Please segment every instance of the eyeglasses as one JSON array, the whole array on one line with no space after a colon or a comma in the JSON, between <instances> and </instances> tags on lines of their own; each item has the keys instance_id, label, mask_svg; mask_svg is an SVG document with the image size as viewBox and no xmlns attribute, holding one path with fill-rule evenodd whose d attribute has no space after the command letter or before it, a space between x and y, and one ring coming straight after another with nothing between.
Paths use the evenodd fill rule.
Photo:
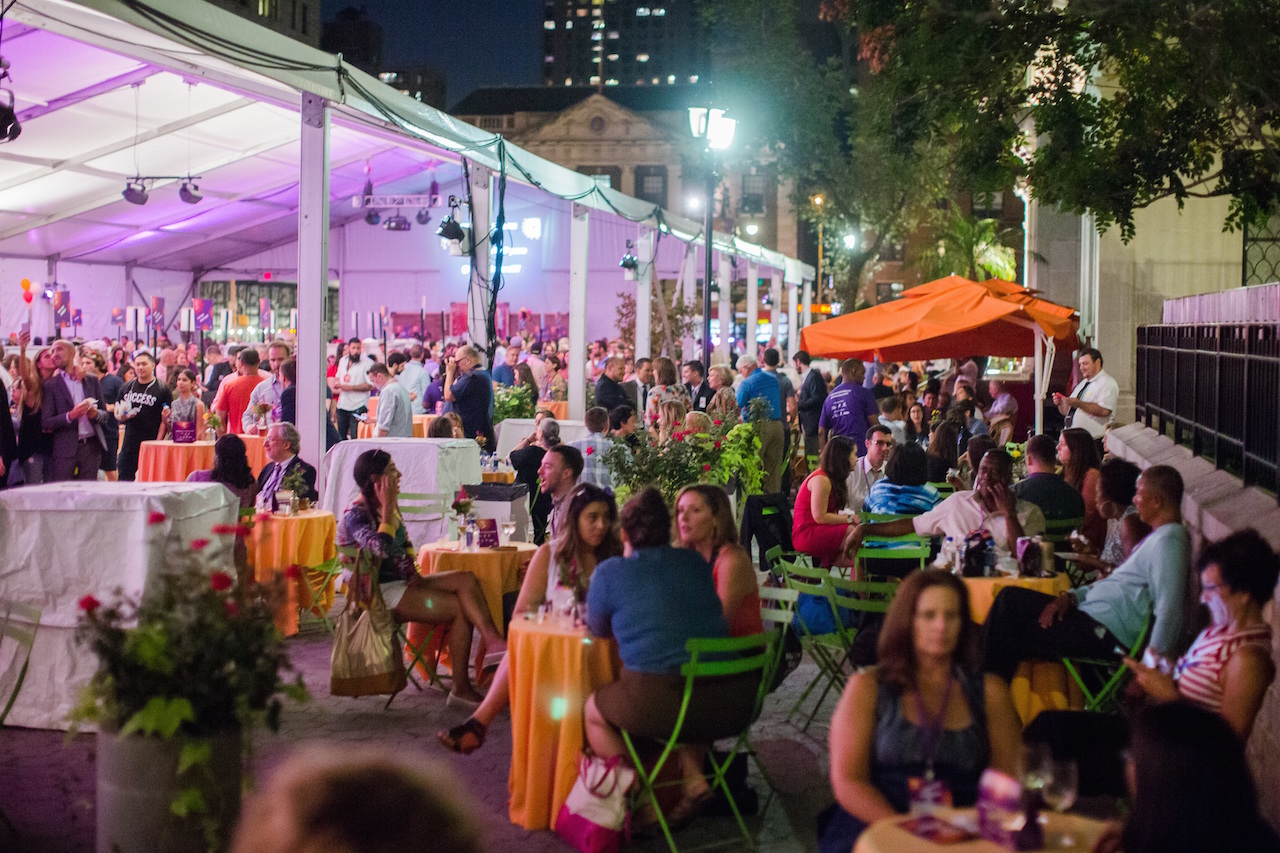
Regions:
<instances>
[{"instance_id":1,"label":"eyeglasses","mask_svg":"<svg viewBox=\"0 0 1280 853\"><path fill-rule=\"evenodd\" d=\"M872 442L876 446L886 448L891 448L895 446L895 442L891 440L877 440Z\"/></svg>"}]
</instances>

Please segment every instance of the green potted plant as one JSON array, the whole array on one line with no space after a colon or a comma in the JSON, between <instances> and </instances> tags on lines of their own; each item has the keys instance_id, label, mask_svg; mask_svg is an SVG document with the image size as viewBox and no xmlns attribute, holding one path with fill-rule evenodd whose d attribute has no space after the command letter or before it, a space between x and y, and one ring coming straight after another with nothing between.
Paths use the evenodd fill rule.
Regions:
<instances>
[{"instance_id":1,"label":"green potted plant","mask_svg":"<svg viewBox=\"0 0 1280 853\"><path fill-rule=\"evenodd\" d=\"M536 401L528 388L522 385L507 386L495 383L493 421L495 425L507 419L518 418L533 418L536 411Z\"/></svg>"},{"instance_id":2,"label":"green potted plant","mask_svg":"<svg viewBox=\"0 0 1280 853\"><path fill-rule=\"evenodd\" d=\"M299 511L306 511L310 509L310 500L306 497L307 487L304 475L301 466L296 466L282 478L280 489L289 491L294 497Z\"/></svg>"},{"instance_id":3,"label":"green potted plant","mask_svg":"<svg viewBox=\"0 0 1280 853\"><path fill-rule=\"evenodd\" d=\"M166 570L137 602L118 591L114 601L102 602L90 595L81 598L77 641L96 654L99 664L71 716L72 731L85 724L97 725L97 850L127 853L218 850L225 846L239 812L242 758L254 726L261 720L272 731L278 730L283 696L304 702L307 695L300 675L287 682L284 677L291 669L283 640L272 623L273 604L283 596L283 580L266 594L261 588L242 590L234 580L232 538L246 533L245 527L214 527L213 540L197 539L182 547L166 542ZM209 571L208 566L227 565L228 571ZM153 529L165 516L153 513Z\"/></svg>"}]
</instances>

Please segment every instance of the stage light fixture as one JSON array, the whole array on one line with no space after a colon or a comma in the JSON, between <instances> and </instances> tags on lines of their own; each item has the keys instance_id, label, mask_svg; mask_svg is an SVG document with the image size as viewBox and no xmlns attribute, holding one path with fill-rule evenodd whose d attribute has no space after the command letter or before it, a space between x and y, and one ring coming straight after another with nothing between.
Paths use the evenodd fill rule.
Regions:
<instances>
[{"instance_id":1,"label":"stage light fixture","mask_svg":"<svg viewBox=\"0 0 1280 853\"><path fill-rule=\"evenodd\" d=\"M141 180L135 179L126 183L126 187L122 192L122 196L127 202L137 205L145 205L149 199L149 194L144 184Z\"/></svg>"},{"instance_id":2,"label":"stage light fixture","mask_svg":"<svg viewBox=\"0 0 1280 853\"><path fill-rule=\"evenodd\" d=\"M16 114L14 93L8 89L0 89L0 95L7 95L7 101L0 104L0 142L9 142L14 140L21 134L21 125Z\"/></svg>"},{"instance_id":3,"label":"stage light fixture","mask_svg":"<svg viewBox=\"0 0 1280 853\"><path fill-rule=\"evenodd\" d=\"M431 220L431 216L429 212L426 208L420 208L415 215L415 219L420 226L427 226Z\"/></svg>"},{"instance_id":4,"label":"stage light fixture","mask_svg":"<svg viewBox=\"0 0 1280 853\"><path fill-rule=\"evenodd\" d=\"M383 224L384 230L399 232L406 232L411 230L411 224L407 217L401 216L397 210L396 214L388 218Z\"/></svg>"},{"instance_id":5,"label":"stage light fixture","mask_svg":"<svg viewBox=\"0 0 1280 853\"><path fill-rule=\"evenodd\" d=\"M374 226L378 225L381 221L380 213L376 210L369 210L369 212L365 215L364 220L369 225Z\"/></svg>"},{"instance_id":6,"label":"stage light fixture","mask_svg":"<svg viewBox=\"0 0 1280 853\"><path fill-rule=\"evenodd\" d=\"M639 262L637 258L631 251L634 245L631 240L626 240L626 251L620 261L619 265L621 268L630 272L635 272L639 266Z\"/></svg>"},{"instance_id":7,"label":"stage light fixture","mask_svg":"<svg viewBox=\"0 0 1280 853\"><path fill-rule=\"evenodd\" d=\"M436 232L437 236L451 242L460 242L465 239L465 232L452 215L448 215L442 221Z\"/></svg>"},{"instance_id":8,"label":"stage light fixture","mask_svg":"<svg viewBox=\"0 0 1280 853\"><path fill-rule=\"evenodd\" d=\"M179 197L184 203L191 204L198 204L203 200L203 196L199 191L199 187L194 182L187 180L182 183L179 192Z\"/></svg>"}]
</instances>

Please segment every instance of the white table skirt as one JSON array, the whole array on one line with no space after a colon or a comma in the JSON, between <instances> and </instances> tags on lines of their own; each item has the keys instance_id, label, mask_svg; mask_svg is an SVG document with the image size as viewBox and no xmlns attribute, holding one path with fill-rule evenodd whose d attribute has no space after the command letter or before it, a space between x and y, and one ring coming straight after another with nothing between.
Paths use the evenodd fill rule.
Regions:
<instances>
[{"instance_id":1,"label":"white table skirt","mask_svg":"<svg viewBox=\"0 0 1280 853\"><path fill-rule=\"evenodd\" d=\"M64 482L0 491L0 540L5 554L0 570L0 598L38 605L43 613L24 686L7 721L9 725L61 729L81 687L97 668L92 652L75 646L74 634L79 615L78 601L89 593L105 603L115 598L117 589L135 599L148 592L151 582L166 567L166 555L195 539L210 538L214 525L235 524L239 501L222 485L192 483ZM19 672L11 643L0 649L0 695L7 695ZM227 565L213 564L218 552L213 549L189 553L197 566L234 571L227 552ZM152 513L163 513L164 522L147 524Z\"/></svg>"},{"instance_id":2,"label":"white table skirt","mask_svg":"<svg viewBox=\"0 0 1280 853\"><path fill-rule=\"evenodd\" d=\"M404 493L441 493L454 495L463 484L481 482L480 446L472 439L372 438L337 442L327 453L319 470L320 508L333 512L340 521L346 509L359 492L354 479L355 458L369 449L382 449L390 453L401 476L400 491ZM407 520L406 527L411 541L418 545L434 541L443 533L440 521L423 522Z\"/></svg>"},{"instance_id":3,"label":"white table skirt","mask_svg":"<svg viewBox=\"0 0 1280 853\"><path fill-rule=\"evenodd\" d=\"M499 458L506 458L509 454L523 438L533 433L535 423L534 419L508 419L496 424L497 449L496 453ZM567 444L586 437L588 432L583 421L559 420L561 442Z\"/></svg>"}]
</instances>

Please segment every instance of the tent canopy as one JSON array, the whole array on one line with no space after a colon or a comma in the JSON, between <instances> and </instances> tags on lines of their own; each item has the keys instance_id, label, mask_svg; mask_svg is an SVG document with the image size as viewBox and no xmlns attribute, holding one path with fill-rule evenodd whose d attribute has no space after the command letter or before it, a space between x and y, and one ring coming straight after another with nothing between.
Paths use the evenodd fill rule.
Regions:
<instances>
[{"instance_id":1,"label":"tent canopy","mask_svg":"<svg viewBox=\"0 0 1280 853\"><path fill-rule=\"evenodd\" d=\"M802 347L814 356L890 361L964 357L974 355L1020 357L1034 355L1038 335L1067 341L1074 334L1077 323L1072 309L1032 296L1017 285L997 281L976 283L955 275L906 290L900 299L809 326L801 332Z\"/></svg>"}]
</instances>

